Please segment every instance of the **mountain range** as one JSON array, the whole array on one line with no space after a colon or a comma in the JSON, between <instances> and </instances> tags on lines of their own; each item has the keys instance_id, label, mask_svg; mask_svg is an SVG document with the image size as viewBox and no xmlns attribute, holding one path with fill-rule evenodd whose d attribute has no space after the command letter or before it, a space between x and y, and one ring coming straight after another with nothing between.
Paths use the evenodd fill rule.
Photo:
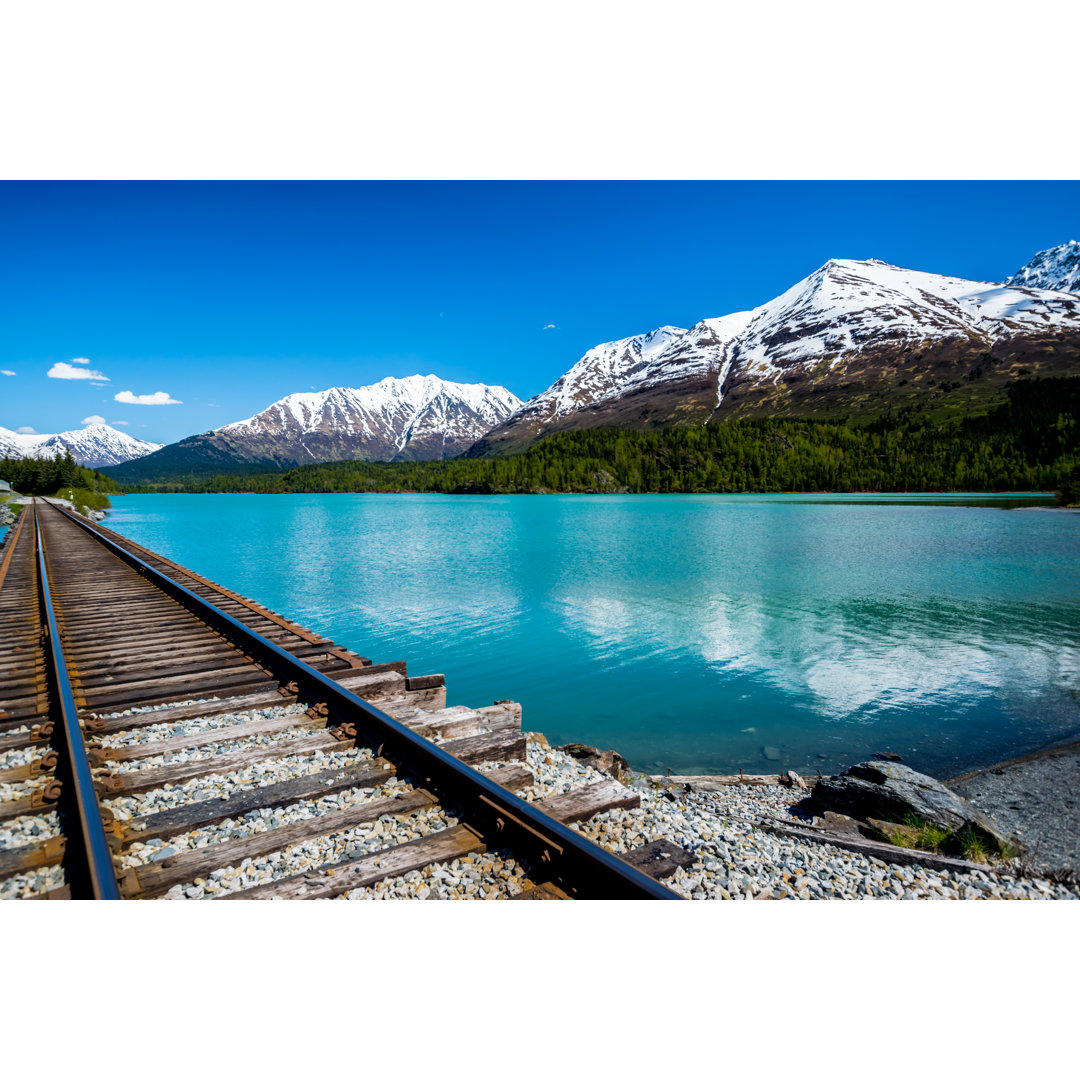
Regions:
<instances>
[{"instance_id":1,"label":"mountain range","mask_svg":"<svg viewBox=\"0 0 1080 1080\"><path fill-rule=\"evenodd\" d=\"M136 439L106 424L88 424L81 429L53 434L14 432L0 426L0 458L50 458L69 449L78 464L94 468L119 464L150 454L162 448L163 444Z\"/></svg>"},{"instance_id":2,"label":"mountain range","mask_svg":"<svg viewBox=\"0 0 1080 1080\"><path fill-rule=\"evenodd\" d=\"M1003 283L977 282L894 266L877 260L833 259L777 297L754 309L704 319L688 329L669 325L593 347L547 389L524 403L503 387L450 383L432 375L383 380L371 386L289 395L250 418L166 446L112 471L119 479L136 482L194 473L239 472L334 460L407 461L516 453L551 433L603 426L649 429L694 425L739 416L784 416L859 421L904 408L929 411L931 416L969 413L1001 399L1006 385L1019 377L1080 375L1080 243L1071 242L1041 252Z\"/></svg>"},{"instance_id":3,"label":"mountain range","mask_svg":"<svg viewBox=\"0 0 1080 1080\"><path fill-rule=\"evenodd\" d=\"M470 449L469 457L519 452L549 433L595 427L663 428L751 415L801 416L828 419L869 419L885 410L914 404L967 412L999 393L1011 379L1024 375L1061 376L1080 372L1080 295L1028 285L983 283L896 267L877 260L832 260L785 292L759 308L704 320L687 330L671 326L593 347L572 369ZM1069 282L1076 244L1041 253L1010 280Z\"/></svg>"},{"instance_id":4,"label":"mountain range","mask_svg":"<svg viewBox=\"0 0 1080 1080\"><path fill-rule=\"evenodd\" d=\"M459 455L521 407L522 402L507 389L479 384L460 384L429 376L415 375L400 379L388 377L370 386L289 395L250 418L172 444L125 467L121 475L126 479L211 471L229 472L283 467L333 460L399 461L436 460Z\"/></svg>"}]
</instances>

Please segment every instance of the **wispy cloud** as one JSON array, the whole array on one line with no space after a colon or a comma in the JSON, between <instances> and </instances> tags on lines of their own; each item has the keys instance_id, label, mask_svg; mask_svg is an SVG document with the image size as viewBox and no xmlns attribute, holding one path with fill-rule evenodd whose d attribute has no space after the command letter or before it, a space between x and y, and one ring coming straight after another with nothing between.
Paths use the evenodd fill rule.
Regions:
<instances>
[{"instance_id":1,"label":"wispy cloud","mask_svg":"<svg viewBox=\"0 0 1080 1080\"><path fill-rule=\"evenodd\" d=\"M72 359L71 363L76 364L90 364L90 359L83 357L76 357Z\"/></svg>"},{"instance_id":2,"label":"wispy cloud","mask_svg":"<svg viewBox=\"0 0 1080 1080\"><path fill-rule=\"evenodd\" d=\"M30 426L23 426L16 429L17 433L22 434L37 434L36 430Z\"/></svg>"},{"instance_id":3,"label":"wispy cloud","mask_svg":"<svg viewBox=\"0 0 1080 1080\"><path fill-rule=\"evenodd\" d=\"M15 376L17 372L10 370L4 369L0 369L0 375L7 376Z\"/></svg>"},{"instance_id":4,"label":"wispy cloud","mask_svg":"<svg viewBox=\"0 0 1080 1080\"><path fill-rule=\"evenodd\" d=\"M86 368L77 368L66 362L55 362L46 375L51 378L70 380L98 380L102 382L110 381L107 376L98 371Z\"/></svg>"},{"instance_id":5,"label":"wispy cloud","mask_svg":"<svg viewBox=\"0 0 1080 1080\"><path fill-rule=\"evenodd\" d=\"M557 329L557 326L554 324L547 324L541 329L546 330Z\"/></svg>"},{"instance_id":6,"label":"wispy cloud","mask_svg":"<svg viewBox=\"0 0 1080 1080\"><path fill-rule=\"evenodd\" d=\"M129 426L129 421L125 420L115 420L111 421L111 426Z\"/></svg>"},{"instance_id":7,"label":"wispy cloud","mask_svg":"<svg viewBox=\"0 0 1080 1080\"><path fill-rule=\"evenodd\" d=\"M99 424L105 424L106 422L104 416L93 414L82 419L81 422L84 425Z\"/></svg>"},{"instance_id":8,"label":"wispy cloud","mask_svg":"<svg viewBox=\"0 0 1080 1080\"><path fill-rule=\"evenodd\" d=\"M126 390L114 394L114 400L121 403L144 405L169 405L182 404L182 401L174 399L165 391L159 391L149 394L137 395L130 391Z\"/></svg>"}]
</instances>

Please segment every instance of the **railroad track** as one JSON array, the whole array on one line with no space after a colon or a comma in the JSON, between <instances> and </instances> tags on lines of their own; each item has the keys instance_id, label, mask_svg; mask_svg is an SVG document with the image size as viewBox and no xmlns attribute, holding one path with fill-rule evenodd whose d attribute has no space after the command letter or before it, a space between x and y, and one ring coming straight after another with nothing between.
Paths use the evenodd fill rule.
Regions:
<instances>
[{"instance_id":1,"label":"railroad track","mask_svg":"<svg viewBox=\"0 0 1080 1080\"><path fill-rule=\"evenodd\" d=\"M53 899L228 898L314 898L364 894L379 883L489 858L488 874L472 893L531 898L678 898L638 866L660 857L645 850L624 860L587 841L568 825L608 809L636 805L638 796L611 780L533 801L520 706L506 700L484 708L447 707L443 675L410 677L403 662L377 664L114 533L39 499L22 513L0 551L0 896Z\"/></svg>"}]
</instances>

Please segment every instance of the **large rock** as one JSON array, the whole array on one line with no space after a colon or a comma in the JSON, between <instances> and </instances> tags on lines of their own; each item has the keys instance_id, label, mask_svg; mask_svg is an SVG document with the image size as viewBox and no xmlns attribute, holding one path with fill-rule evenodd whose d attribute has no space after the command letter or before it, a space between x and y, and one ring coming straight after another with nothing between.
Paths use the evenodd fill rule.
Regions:
<instances>
[{"instance_id":1,"label":"large rock","mask_svg":"<svg viewBox=\"0 0 1080 1080\"><path fill-rule=\"evenodd\" d=\"M936 780L899 763L882 761L868 761L851 766L839 775L820 779L814 788L810 798L814 813L822 815L828 811L840 812L865 820L872 818L901 822L911 813L954 834L968 827L998 848L1012 842L991 819Z\"/></svg>"},{"instance_id":2,"label":"large rock","mask_svg":"<svg viewBox=\"0 0 1080 1080\"><path fill-rule=\"evenodd\" d=\"M611 776L615 779L621 781L632 776L632 771L627 760L614 751L609 750L605 751L583 744L572 743L557 748L584 764L592 767Z\"/></svg>"}]
</instances>

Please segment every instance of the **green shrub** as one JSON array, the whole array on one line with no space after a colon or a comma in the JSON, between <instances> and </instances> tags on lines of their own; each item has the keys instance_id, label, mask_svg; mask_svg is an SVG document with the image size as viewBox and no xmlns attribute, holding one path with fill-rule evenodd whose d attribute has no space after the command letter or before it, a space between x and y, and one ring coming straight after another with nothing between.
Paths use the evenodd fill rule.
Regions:
<instances>
[{"instance_id":1,"label":"green shrub","mask_svg":"<svg viewBox=\"0 0 1080 1080\"><path fill-rule=\"evenodd\" d=\"M111 505L109 499L103 494L78 487L66 487L58 490L54 493L54 497L59 498L69 499L79 511L84 513L89 510L98 511L108 509Z\"/></svg>"}]
</instances>

